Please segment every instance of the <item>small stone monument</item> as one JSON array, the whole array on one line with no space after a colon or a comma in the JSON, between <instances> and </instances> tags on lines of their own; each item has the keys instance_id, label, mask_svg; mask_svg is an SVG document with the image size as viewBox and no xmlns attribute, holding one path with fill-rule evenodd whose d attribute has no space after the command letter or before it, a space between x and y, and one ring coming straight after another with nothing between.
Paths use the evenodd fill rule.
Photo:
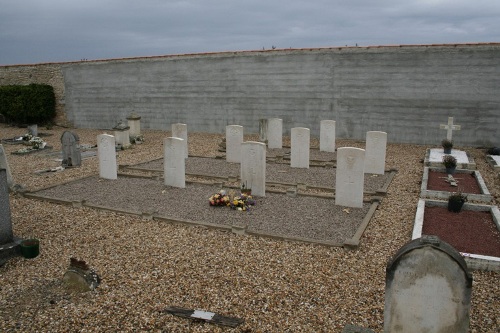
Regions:
<instances>
[{"instance_id":1,"label":"small stone monument","mask_svg":"<svg viewBox=\"0 0 500 333\"><path fill-rule=\"evenodd\" d=\"M262 142L266 142L267 140L268 123L268 119L259 119L259 141Z\"/></svg>"},{"instance_id":2,"label":"small stone monument","mask_svg":"<svg viewBox=\"0 0 500 333\"><path fill-rule=\"evenodd\" d=\"M444 129L447 130L447 140L452 141L452 132L455 130L461 130L461 125L455 125L453 122L453 117L448 117L448 123L446 124L440 124L440 129Z\"/></svg>"},{"instance_id":3,"label":"small stone monument","mask_svg":"<svg viewBox=\"0 0 500 333\"><path fill-rule=\"evenodd\" d=\"M320 120L320 151L331 152L335 152L336 127L336 122L333 120Z\"/></svg>"},{"instance_id":4,"label":"small stone monument","mask_svg":"<svg viewBox=\"0 0 500 333\"><path fill-rule=\"evenodd\" d=\"M266 153L266 144L252 141L242 142L241 157L241 180L247 189L251 189L253 196L265 196Z\"/></svg>"},{"instance_id":5,"label":"small stone monument","mask_svg":"<svg viewBox=\"0 0 500 333\"><path fill-rule=\"evenodd\" d=\"M171 186L181 188L185 188L185 152L184 154L185 147L184 140L180 138L176 137L169 137L164 139L164 185Z\"/></svg>"},{"instance_id":6,"label":"small stone monument","mask_svg":"<svg viewBox=\"0 0 500 333\"><path fill-rule=\"evenodd\" d=\"M38 128L37 124L32 124L34 125L29 125L27 129L28 129L28 133L34 137L37 137L38 135Z\"/></svg>"},{"instance_id":7,"label":"small stone monument","mask_svg":"<svg viewBox=\"0 0 500 333\"><path fill-rule=\"evenodd\" d=\"M130 138L129 131L130 127L120 120L120 122L113 128L115 137L115 144L124 149L128 148L131 146L130 142Z\"/></svg>"},{"instance_id":8,"label":"small stone monument","mask_svg":"<svg viewBox=\"0 0 500 333\"><path fill-rule=\"evenodd\" d=\"M386 270L385 306L384 315L384 333L402 332L407 333L436 332L443 332L464 333L469 331L469 315L472 286L472 277L462 256L450 245L442 241L436 236L424 236L408 243L401 248L388 263Z\"/></svg>"},{"instance_id":9,"label":"small stone monument","mask_svg":"<svg viewBox=\"0 0 500 333\"><path fill-rule=\"evenodd\" d=\"M141 135L141 131L140 122L141 117L135 113L131 113L126 119L127 119L129 128L129 135L134 138L139 136Z\"/></svg>"},{"instance_id":10,"label":"small stone monument","mask_svg":"<svg viewBox=\"0 0 500 333\"><path fill-rule=\"evenodd\" d=\"M282 147L282 130L283 132L282 125L282 119L276 118L275 118L268 119L267 133L268 147L268 148L273 149L281 149Z\"/></svg>"},{"instance_id":11,"label":"small stone monument","mask_svg":"<svg viewBox=\"0 0 500 333\"><path fill-rule=\"evenodd\" d=\"M184 140L185 150L184 148L185 154L185 158L188 158L188 139L187 124L177 123L176 124L172 124L171 127L172 137L175 137L180 138Z\"/></svg>"},{"instance_id":12,"label":"small stone monument","mask_svg":"<svg viewBox=\"0 0 500 333\"><path fill-rule=\"evenodd\" d=\"M366 135L366 145L364 173L376 174L383 175L385 172L386 146L387 146L387 133L379 131L369 131Z\"/></svg>"},{"instance_id":13,"label":"small stone monument","mask_svg":"<svg viewBox=\"0 0 500 333\"><path fill-rule=\"evenodd\" d=\"M356 208L363 208L364 175L364 166L365 150L359 148L347 147L337 148L337 166L335 192L335 205L339 205Z\"/></svg>"},{"instance_id":14,"label":"small stone monument","mask_svg":"<svg viewBox=\"0 0 500 333\"><path fill-rule=\"evenodd\" d=\"M62 152L63 157L62 162L62 167L77 167L81 165L81 155L78 135L69 131L65 131L61 136Z\"/></svg>"},{"instance_id":15,"label":"small stone monument","mask_svg":"<svg viewBox=\"0 0 500 333\"><path fill-rule=\"evenodd\" d=\"M291 129L291 159L290 166L293 168L309 168L310 144L310 130L307 128L297 127Z\"/></svg>"},{"instance_id":16,"label":"small stone monument","mask_svg":"<svg viewBox=\"0 0 500 333\"><path fill-rule=\"evenodd\" d=\"M114 136L106 134L102 134L97 136L98 148L99 170L99 174L101 178L108 179L117 179L117 164L116 159L115 140Z\"/></svg>"},{"instance_id":17,"label":"small stone monument","mask_svg":"<svg viewBox=\"0 0 500 333\"><path fill-rule=\"evenodd\" d=\"M235 125L227 125L226 128L226 162L240 163L241 159L241 145L243 142L244 135L243 134L243 126Z\"/></svg>"},{"instance_id":18,"label":"small stone monument","mask_svg":"<svg viewBox=\"0 0 500 333\"><path fill-rule=\"evenodd\" d=\"M67 289L71 291L78 292L85 292L93 290L100 284L101 280L97 273L87 265L85 261L81 260L78 260L74 258L70 258L70 265L63 277L63 282Z\"/></svg>"}]
</instances>

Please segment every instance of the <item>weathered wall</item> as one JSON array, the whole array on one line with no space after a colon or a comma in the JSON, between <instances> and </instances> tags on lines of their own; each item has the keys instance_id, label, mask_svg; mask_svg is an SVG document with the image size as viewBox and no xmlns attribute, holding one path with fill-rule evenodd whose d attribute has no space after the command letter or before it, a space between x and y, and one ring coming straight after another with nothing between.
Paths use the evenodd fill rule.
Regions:
<instances>
[{"instance_id":1,"label":"weathered wall","mask_svg":"<svg viewBox=\"0 0 500 333\"><path fill-rule=\"evenodd\" d=\"M8 66L0 67L0 85L26 85L34 83L39 84L47 84L53 86L56 100L56 114L55 123L67 123L64 105L64 81L61 69L61 64L37 64L35 65L30 65Z\"/></svg>"},{"instance_id":2,"label":"weathered wall","mask_svg":"<svg viewBox=\"0 0 500 333\"><path fill-rule=\"evenodd\" d=\"M459 45L316 49L308 50L286 50L222 53L95 61L60 64L64 79L66 117L78 127L110 128L133 111L142 116L141 127L169 130L172 123L181 122L188 124L188 130L223 133L226 124L244 125L246 133L258 132L258 118L278 117L284 119L284 129L288 135L292 127L309 127L313 136L319 136L319 124L322 119L337 120L337 137L363 139L367 130L387 130L389 142L438 144L447 133L438 126L447 122L447 116L453 116L463 129L453 135L456 145L499 145L500 111L500 44L478 44L474 45Z\"/></svg>"}]
</instances>

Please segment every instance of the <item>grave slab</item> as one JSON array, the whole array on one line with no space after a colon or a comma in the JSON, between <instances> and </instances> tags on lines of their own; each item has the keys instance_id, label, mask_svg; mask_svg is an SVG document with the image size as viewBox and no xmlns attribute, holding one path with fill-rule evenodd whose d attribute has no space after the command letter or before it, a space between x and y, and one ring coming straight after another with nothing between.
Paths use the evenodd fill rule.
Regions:
<instances>
[{"instance_id":1,"label":"grave slab","mask_svg":"<svg viewBox=\"0 0 500 333\"><path fill-rule=\"evenodd\" d=\"M487 256L479 254L467 253L463 253L459 253L463 256L469 268L476 270L483 270L500 271L500 257ZM421 237L423 228L425 209L427 207L433 207L437 206L442 207L447 207L447 202L427 199L419 199L415 219L412 235L412 239L416 239ZM484 205L465 203L462 210L473 210L490 212L497 229L500 231L500 212L497 206Z\"/></svg>"},{"instance_id":2,"label":"grave slab","mask_svg":"<svg viewBox=\"0 0 500 333\"><path fill-rule=\"evenodd\" d=\"M457 169L463 169L476 170L476 164L473 158L464 151L452 149L451 154L447 154L454 156L457 160ZM442 159L445 154L444 153L442 148L431 148L427 149L425 158L424 162L425 166L439 167L443 167Z\"/></svg>"},{"instance_id":3,"label":"grave slab","mask_svg":"<svg viewBox=\"0 0 500 333\"><path fill-rule=\"evenodd\" d=\"M495 171L500 173L500 155L487 155L486 157L488 162L493 168Z\"/></svg>"}]
</instances>

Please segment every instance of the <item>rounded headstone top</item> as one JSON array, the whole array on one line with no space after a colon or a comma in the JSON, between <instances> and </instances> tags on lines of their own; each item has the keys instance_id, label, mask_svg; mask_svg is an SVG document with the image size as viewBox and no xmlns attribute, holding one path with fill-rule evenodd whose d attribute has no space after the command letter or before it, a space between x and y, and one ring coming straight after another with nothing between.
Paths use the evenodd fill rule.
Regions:
<instances>
[{"instance_id":1,"label":"rounded headstone top","mask_svg":"<svg viewBox=\"0 0 500 333\"><path fill-rule=\"evenodd\" d=\"M133 112L125 119L130 120L140 120L141 118L141 116L140 116L134 112Z\"/></svg>"},{"instance_id":2,"label":"rounded headstone top","mask_svg":"<svg viewBox=\"0 0 500 333\"><path fill-rule=\"evenodd\" d=\"M129 129L130 127L124 123L124 122L120 120L118 124L113 128L113 130L124 131Z\"/></svg>"}]
</instances>

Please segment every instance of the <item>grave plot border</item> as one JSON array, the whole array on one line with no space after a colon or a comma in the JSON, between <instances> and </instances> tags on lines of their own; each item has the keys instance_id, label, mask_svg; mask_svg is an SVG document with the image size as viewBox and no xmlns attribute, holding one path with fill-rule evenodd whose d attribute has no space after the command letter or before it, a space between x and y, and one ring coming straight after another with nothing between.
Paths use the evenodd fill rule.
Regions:
<instances>
[{"instance_id":1,"label":"grave plot border","mask_svg":"<svg viewBox=\"0 0 500 333\"><path fill-rule=\"evenodd\" d=\"M424 167L424 171L422 179L420 198L436 199L440 199L447 200L451 192L457 192L460 186L458 186L456 191L445 191L429 190L427 189L428 185L429 172L431 171L446 172L446 168ZM468 193L464 192L467 196L468 200L487 203L491 202L493 198L488 190L484 181L479 171L475 170L459 169L455 171L455 174L473 174L480 188L481 194Z\"/></svg>"},{"instance_id":2,"label":"grave plot border","mask_svg":"<svg viewBox=\"0 0 500 333\"><path fill-rule=\"evenodd\" d=\"M292 242L309 243L321 245L329 247L343 247L350 250L356 250L361 243L361 238L375 213L381 201L381 197L376 197L363 201L371 204L367 213L351 238L346 238L343 243L332 242L310 238L289 236L250 230L245 226L240 225L236 223L229 225L216 224L207 222L179 219L161 215L153 211L137 211L120 208L116 208L89 203L84 200L70 200L54 198L38 194L37 192L65 185L83 180L87 178L95 177L97 175L91 175L59 184L53 185L33 191L28 191L21 194L26 198L45 201L57 204L67 205L76 208L86 207L99 210L107 211L141 217L144 220L156 220L174 224L202 227L234 233L240 235L254 236ZM157 176L147 176L123 174L118 174L118 177L146 178L150 179L159 180ZM223 183L217 182L209 182L186 181L186 183L210 185L219 185L223 186ZM299 195L333 199L329 196L299 193ZM287 195L281 191L273 191L271 192Z\"/></svg>"},{"instance_id":3,"label":"grave plot border","mask_svg":"<svg viewBox=\"0 0 500 333\"><path fill-rule=\"evenodd\" d=\"M487 256L483 255L464 253L460 252L470 269L479 270L500 271L500 257ZM442 207L447 207L447 202L427 199L419 199L412 233L412 240L422 237L422 231L425 211L425 207L433 207L437 206ZM500 230L500 211L497 206L473 204L465 203L463 209L467 210L484 211L490 211L494 222L498 230Z\"/></svg>"},{"instance_id":4,"label":"grave plot border","mask_svg":"<svg viewBox=\"0 0 500 333\"><path fill-rule=\"evenodd\" d=\"M466 153L467 157L469 161L469 163L457 163L457 170L460 169L476 170L477 168L475 161L471 155L467 152ZM430 157L431 149L433 148L428 148L426 151L424 161L424 166L433 167L438 167L443 168L444 166L442 162L430 162Z\"/></svg>"}]
</instances>

